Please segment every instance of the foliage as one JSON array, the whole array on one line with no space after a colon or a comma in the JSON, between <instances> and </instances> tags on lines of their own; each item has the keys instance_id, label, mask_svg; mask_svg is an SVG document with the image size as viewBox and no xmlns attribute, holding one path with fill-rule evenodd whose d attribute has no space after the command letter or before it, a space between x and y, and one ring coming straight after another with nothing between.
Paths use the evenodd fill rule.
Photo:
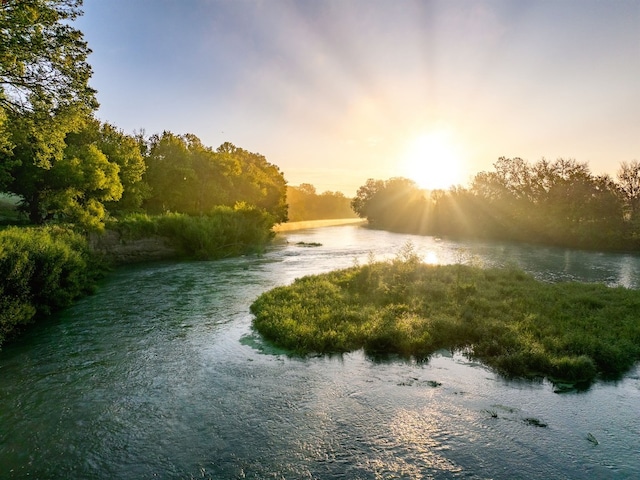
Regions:
<instances>
[{"instance_id":1,"label":"foliage","mask_svg":"<svg viewBox=\"0 0 640 480\"><path fill-rule=\"evenodd\" d=\"M213 208L207 215L193 216L177 213L171 213L154 216L143 214L132 214L117 220L111 220L106 227L119 231L128 239L143 238L156 235L168 238L172 244L178 247L182 256L190 258L212 259L238 255L259 251L274 236L270 229L274 224L272 216L254 207L238 203L235 207L219 206Z\"/></svg>"},{"instance_id":2,"label":"foliage","mask_svg":"<svg viewBox=\"0 0 640 480\"><path fill-rule=\"evenodd\" d=\"M640 184L640 171L634 163L622 165L617 182L605 175L593 175L586 164L564 159L549 162L544 159L532 165L519 158L510 159L502 157L494 165L494 171L478 173L469 188L456 187L446 191L423 192L407 179L369 180L360 188L352 204L355 211L375 228L434 235L503 239L584 248L611 249L637 249L640 245L640 222L637 215L638 195L636 184Z\"/></svg>"},{"instance_id":3,"label":"foliage","mask_svg":"<svg viewBox=\"0 0 640 480\"><path fill-rule=\"evenodd\" d=\"M441 348L462 349L506 375L521 376L542 375L567 381L592 381L598 373L610 378L622 374L640 359L640 325L637 320L640 292L591 284L566 283L553 285L539 282L517 269L481 269L462 265L430 266L423 264L409 252L393 261L366 265L298 279L291 286L279 287L263 294L251 305L255 328L267 338L280 346L299 353L316 352L344 352L362 348L369 353L411 355L423 358Z\"/></svg>"},{"instance_id":4,"label":"foliage","mask_svg":"<svg viewBox=\"0 0 640 480\"><path fill-rule=\"evenodd\" d=\"M49 112L75 104L81 104L89 111L96 109L95 91L87 85L92 72L86 60L90 52L81 32L70 25L81 13L82 0L5 0L0 7L0 107L15 112L35 109L35 103L42 110Z\"/></svg>"},{"instance_id":5,"label":"foliage","mask_svg":"<svg viewBox=\"0 0 640 480\"><path fill-rule=\"evenodd\" d=\"M288 221L298 221L343 218L350 218L355 216L350 204L350 199L340 192L332 192L328 191L318 194L314 186L309 184L304 183L296 187L292 186L287 187L288 213Z\"/></svg>"},{"instance_id":6,"label":"foliage","mask_svg":"<svg viewBox=\"0 0 640 480\"><path fill-rule=\"evenodd\" d=\"M195 135L189 134L180 136L166 131L162 134L151 137L148 145L147 170L144 177L152 192L145 203L145 208L151 213L161 213L169 211L197 215L205 213L215 206L221 205L232 206L239 202L246 202L266 211L275 217L277 222L286 221L286 183L282 174L277 167L267 162L263 156L239 148L230 143L223 144L215 151L209 147L204 146Z\"/></svg>"},{"instance_id":7,"label":"foliage","mask_svg":"<svg viewBox=\"0 0 640 480\"><path fill-rule=\"evenodd\" d=\"M110 160L99 147L100 143L84 133L87 126L95 125L95 121L76 108L70 108L48 117L41 110L18 115L10 114L11 140L14 146L12 152L4 157L12 166L8 173L9 180L4 190L22 196L22 208L28 215L32 223L41 224L46 221L69 222L76 223L87 229L100 229L106 214L104 203L119 200L124 190L119 176L120 168L116 159Z\"/></svg>"},{"instance_id":8,"label":"foliage","mask_svg":"<svg viewBox=\"0 0 640 480\"><path fill-rule=\"evenodd\" d=\"M394 231L409 232L420 232L424 229L423 220L426 216L426 209L428 205L424 196L424 192L411 180L405 178L397 177L384 181L369 179L364 186L360 187L351 203L353 210L362 218L367 218L370 224L375 228L382 228Z\"/></svg>"},{"instance_id":9,"label":"foliage","mask_svg":"<svg viewBox=\"0 0 640 480\"><path fill-rule=\"evenodd\" d=\"M99 266L91 256L85 238L81 235L65 228L53 226L41 228L23 228L13 227L0 231L0 276L4 279L0 286L0 343L40 315L47 315L53 311L69 305L74 299L90 291L100 271Z\"/></svg>"},{"instance_id":10,"label":"foliage","mask_svg":"<svg viewBox=\"0 0 640 480\"><path fill-rule=\"evenodd\" d=\"M66 136L66 145L80 147L95 146L105 157L110 164L117 167L118 180L122 188L122 193L119 198L105 199L104 204L105 209L116 215L140 210L143 200L149 196L149 187L143 182L142 178L146 169L146 165L138 139L133 136L125 134L122 130L108 123L102 123L93 118L87 118L82 128L77 131L71 132Z\"/></svg>"}]
</instances>

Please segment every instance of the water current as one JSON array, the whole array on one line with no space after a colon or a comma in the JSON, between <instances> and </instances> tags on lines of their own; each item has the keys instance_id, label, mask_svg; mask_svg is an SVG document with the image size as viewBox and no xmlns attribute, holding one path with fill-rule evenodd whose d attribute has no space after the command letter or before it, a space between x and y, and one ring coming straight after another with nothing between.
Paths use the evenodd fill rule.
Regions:
<instances>
[{"instance_id":1,"label":"water current","mask_svg":"<svg viewBox=\"0 0 640 480\"><path fill-rule=\"evenodd\" d=\"M261 292L301 276L394 256L409 239L427 263L516 264L544 281L577 280L640 288L640 257L496 243L464 243L370 230L356 225L281 233L264 255L209 262L160 263L120 268L104 279L97 292L34 329L0 352L0 478L83 479L211 478L216 479L561 479L640 478L640 369L636 367L617 382L597 382L586 391L558 394L547 380L507 380L458 353L438 352L425 363L399 359L374 360L359 352L336 356L293 358L266 345L252 329L249 305ZM312 248L298 242L322 244Z\"/></svg>"}]
</instances>

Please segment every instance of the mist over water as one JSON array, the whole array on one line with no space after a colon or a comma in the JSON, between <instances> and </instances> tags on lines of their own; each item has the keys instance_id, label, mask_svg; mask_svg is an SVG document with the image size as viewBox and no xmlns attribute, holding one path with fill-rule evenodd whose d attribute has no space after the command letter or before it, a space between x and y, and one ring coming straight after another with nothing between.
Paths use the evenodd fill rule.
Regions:
<instances>
[{"instance_id":1,"label":"mist over water","mask_svg":"<svg viewBox=\"0 0 640 480\"><path fill-rule=\"evenodd\" d=\"M548 381L507 380L458 353L442 351L423 363L398 359L371 359L361 353L293 359L265 344L251 328L250 304L261 292L301 276L364 263L373 258L392 258L409 239L425 261L433 263L471 263L490 266L516 264L543 281L578 280L632 288L640 287L640 257L498 243L464 243L343 226L281 234L265 255L212 262L161 263L119 269L108 277L96 292L0 351L0 478L210 478L221 479L254 478L318 479L437 478L495 479L640 478L640 370L637 366L618 382L599 382L583 393L556 394ZM316 247L302 246L298 242L321 243Z\"/></svg>"}]
</instances>

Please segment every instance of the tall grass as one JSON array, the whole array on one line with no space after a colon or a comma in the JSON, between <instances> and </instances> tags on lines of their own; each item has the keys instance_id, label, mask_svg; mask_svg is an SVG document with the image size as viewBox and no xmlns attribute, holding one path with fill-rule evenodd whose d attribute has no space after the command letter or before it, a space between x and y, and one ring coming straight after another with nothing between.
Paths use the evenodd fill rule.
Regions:
<instances>
[{"instance_id":1,"label":"tall grass","mask_svg":"<svg viewBox=\"0 0 640 480\"><path fill-rule=\"evenodd\" d=\"M101 270L89 251L85 237L67 228L56 226L38 228L34 227L11 227L0 231L0 277L4 280L0 284L0 345L8 338L40 315L46 315L56 310L69 305L73 300L91 290Z\"/></svg>"},{"instance_id":2,"label":"tall grass","mask_svg":"<svg viewBox=\"0 0 640 480\"><path fill-rule=\"evenodd\" d=\"M539 282L517 269L482 269L463 265L429 266L421 263L410 253L401 258L298 279L291 285L274 289L261 295L251 306L255 328L265 337L280 346L297 353L320 352L341 352L363 349L367 352L426 357L440 348L463 349L505 375L514 376L542 376L565 381L591 381L598 376L616 377L628 370L640 357L640 291L608 287L602 285L573 283L551 284Z\"/></svg>"},{"instance_id":3,"label":"tall grass","mask_svg":"<svg viewBox=\"0 0 640 480\"><path fill-rule=\"evenodd\" d=\"M234 208L223 206L215 207L208 215L194 216L177 213L168 213L161 215L134 214L108 223L107 228L118 230L126 239L137 239L155 235L165 237L179 250L180 256L189 258L210 259L239 255L260 250L274 236L270 229L273 225L273 218L264 211L240 203Z\"/></svg>"}]
</instances>

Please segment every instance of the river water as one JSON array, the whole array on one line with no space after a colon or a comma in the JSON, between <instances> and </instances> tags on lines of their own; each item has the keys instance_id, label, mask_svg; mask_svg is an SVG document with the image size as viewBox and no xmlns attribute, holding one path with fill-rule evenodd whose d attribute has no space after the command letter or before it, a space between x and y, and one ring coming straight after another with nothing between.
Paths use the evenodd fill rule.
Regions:
<instances>
[{"instance_id":1,"label":"river water","mask_svg":"<svg viewBox=\"0 0 640 480\"><path fill-rule=\"evenodd\" d=\"M0 351L0 478L129 479L163 478L262 479L553 479L640 478L640 369L636 368L618 382L597 382L588 391L558 394L547 381L507 380L461 355L442 351L423 364L399 359L374 360L359 352L332 357L292 358L264 344L251 327L250 304L261 292L301 276L393 256L409 239L425 261L433 263L516 264L545 281L582 280L636 288L640 287L640 258L632 255L591 253L559 249L492 243L463 243L370 230L356 225L284 233L264 255L210 262L160 263L119 269L103 281L98 291ZM321 243L314 248L297 242Z\"/></svg>"}]
</instances>

